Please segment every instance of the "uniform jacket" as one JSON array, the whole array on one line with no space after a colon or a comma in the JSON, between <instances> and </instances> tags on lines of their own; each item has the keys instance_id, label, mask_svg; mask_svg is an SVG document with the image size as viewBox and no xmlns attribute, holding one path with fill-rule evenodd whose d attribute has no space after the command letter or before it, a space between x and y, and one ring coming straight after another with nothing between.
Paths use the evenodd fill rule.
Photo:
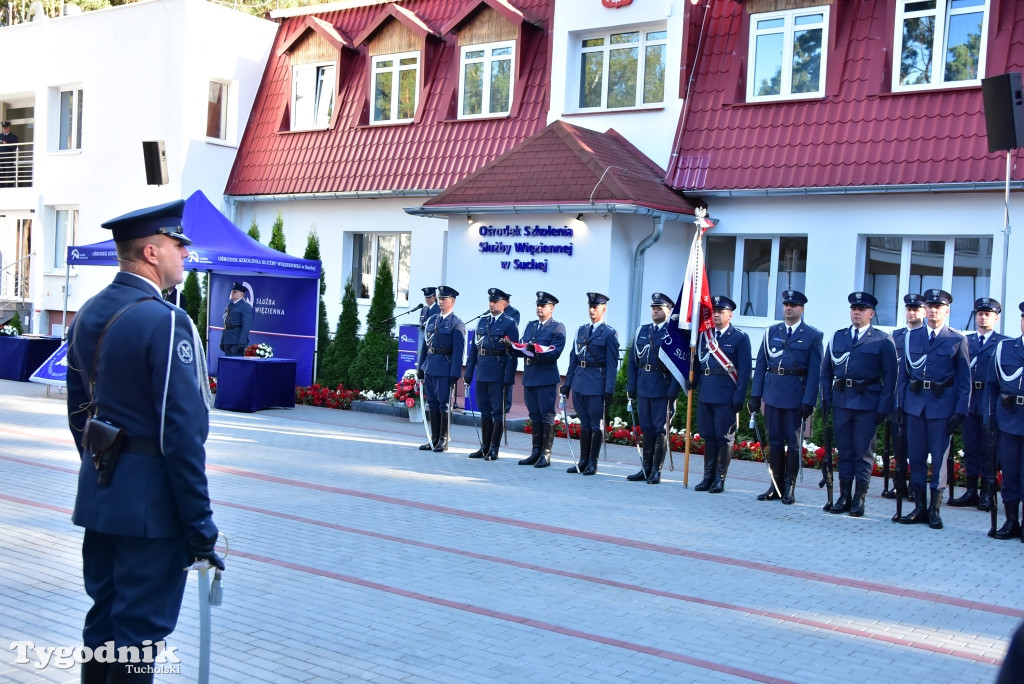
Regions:
<instances>
[{"instance_id":1,"label":"uniform jacket","mask_svg":"<svg viewBox=\"0 0 1024 684\"><path fill-rule=\"evenodd\" d=\"M823 402L840 408L889 414L893 410L897 383L897 358L894 343L889 335L873 326L869 326L854 345L849 327L838 330L832 336L826 347L821 367L820 382ZM834 390L832 382L837 379L860 382L865 381L876 381L865 385L860 393L853 387L845 387L842 391Z\"/></svg>"},{"instance_id":2,"label":"uniform jacket","mask_svg":"<svg viewBox=\"0 0 1024 684\"><path fill-rule=\"evenodd\" d=\"M243 297L237 301L229 302L224 313L224 329L221 339L221 345L249 346L249 335L253 319L253 308Z\"/></svg>"},{"instance_id":3,"label":"uniform jacket","mask_svg":"<svg viewBox=\"0 0 1024 684\"><path fill-rule=\"evenodd\" d=\"M738 375L738 380L735 384L728 375L717 374L723 369L714 356L710 354L705 337L701 334L698 345L698 358L694 373L695 384L700 387L699 402L711 404L742 404L745 400L753 366L750 340L746 333L730 325L716 342L735 367ZM704 374L706 370L712 374Z\"/></svg>"},{"instance_id":4,"label":"uniform jacket","mask_svg":"<svg viewBox=\"0 0 1024 684\"><path fill-rule=\"evenodd\" d=\"M627 383L627 390L631 395L647 398L676 398L679 394L682 388L658 357L663 340L669 337L665 322L656 333L653 323L641 326L634 336L633 343L629 353Z\"/></svg>"},{"instance_id":5,"label":"uniform jacket","mask_svg":"<svg viewBox=\"0 0 1024 684\"><path fill-rule=\"evenodd\" d=\"M909 355L904 355L904 371L899 380L900 407L908 414L914 416L924 415L929 419L947 418L953 414L967 415L971 392L971 375L967 340L963 335L945 326L940 330L934 342L929 341L929 328L925 325L910 332L904 343L909 347ZM953 382L938 394L926 388L914 393L910 388L913 381ZM919 361L924 361L915 369Z\"/></svg>"},{"instance_id":6,"label":"uniform jacket","mask_svg":"<svg viewBox=\"0 0 1024 684\"><path fill-rule=\"evenodd\" d=\"M522 379L523 386L534 386L557 385L561 378L557 364L566 342L566 330L563 324L549 318L547 322L542 325L539 320L533 320L528 323L521 339L522 342L531 342L539 345L555 347L552 351L536 354L532 357L524 357L524 369Z\"/></svg>"},{"instance_id":7,"label":"uniform jacket","mask_svg":"<svg viewBox=\"0 0 1024 684\"><path fill-rule=\"evenodd\" d=\"M604 323L598 324L591 335L589 322L579 328L573 341L565 383L573 391L583 395L599 395L614 393L618 361L619 345L616 330Z\"/></svg>"},{"instance_id":8,"label":"uniform jacket","mask_svg":"<svg viewBox=\"0 0 1024 684\"><path fill-rule=\"evenodd\" d=\"M1017 405L1015 397L1024 395L1024 371L1011 380L1010 377L1024 368L1024 340L1017 338L1005 338L999 343L993 346L995 350L987 367L987 378L984 394L984 404L990 417L994 412L999 430L1016 435L1024 436L1024 405ZM1012 406L1004 406L1002 399L1004 395L1011 398Z\"/></svg>"},{"instance_id":9,"label":"uniform jacket","mask_svg":"<svg viewBox=\"0 0 1024 684\"><path fill-rule=\"evenodd\" d=\"M166 302L138 276L119 272L112 283L82 306L69 332L67 388L69 424L82 460L73 523L106 534L151 538L200 535L207 538L218 533L212 519L206 475L204 443L208 432L208 411L199 383L196 356L204 351L194 348L192 325L186 313ZM97 417L125 430L128 437L149 440L161 450L162 456L123 452L108 488L96 484L97 472L81 441L89 401L88 378L101 332L113 315L127 305L142 301L126 312L110 327L103 341L96 374L95 405Z\"/></svg>"},{"instance_id":10,"label":"uniform jacket","mask_svg":"<svg viewBox=\"0 0 1024 684\"><path fill-rule=\"evenodd\" d=\"M503 313L514 321L517 327L520 323L520 312L515 308L509 304L506 307Z\"/></svg>"},{"instance_id":11,"label":"uniform jacket","mask_svg":"<svg viewBox=\"0 0 1024 684\"><path fill-rule=\"evenodd\" d=\"M426 324L427 320L432 316L440 313L439 306L435 300L435 303L420 310L419 315L419 325L422 329Z\"/></svg>"},{"instance_id":12,"label":"uniform jacket","mask_svg":"<svg viewBox=\"0 0 1024 684\"><path fill-rule=\"evenodd\" d=\"M817 403L822 356L823 332L800 321L791 334L787 336L787 325L782 323L769 327L758 349L751 391L751 397L761 397L766 404L779 409L797 409L803 404L813 406ZM805 375L787 374L787 371L805 372Z\"/></svg>"},{"instance_id":13,"label":"uniform jacket","mask_svg":"<svg viewBox=\"0 0 1024 684\"><path fill-rule=\"evenodd\" d=\"M419 350L418 367L427 374L439 376L448 376L454 380L461 377L466 345L466 329L464 324L453 312L445 318L439 313L430 317L426 323Z\"/></svg>"},{"instance_id":14,"label":"uniform jacket","mask_svg":"<svg viewBox=\"0 0 1024 684\"><path fill-rule=\"evenodd\" d=\"M506 336L513 342L519 342L519 336L517 326L513 319L502 313L496 319L490 315L483 316L478 323L473 340L469 347L465 376L470 383L474 378L480 382L500 382L504 385L510 385L514 383L517 366L517 357L511 353L502 341Z\"/></svg>"},{"instance_id":15,"label":"uniform jacket","mask_svg":"<svg viewBox=\"0 0 1024 684\"><path fill-rule=\"evenodd\" d=\"M984 391L984 384L987 380L990 366L994 363L993 357L998 341L1009 338L993 331L989 335L985 345L981 348L979 335L975 332L966 335L971 370L972 390L969 407L969 414L974 415L982 414Z\"/></svg>"}]
</instances>

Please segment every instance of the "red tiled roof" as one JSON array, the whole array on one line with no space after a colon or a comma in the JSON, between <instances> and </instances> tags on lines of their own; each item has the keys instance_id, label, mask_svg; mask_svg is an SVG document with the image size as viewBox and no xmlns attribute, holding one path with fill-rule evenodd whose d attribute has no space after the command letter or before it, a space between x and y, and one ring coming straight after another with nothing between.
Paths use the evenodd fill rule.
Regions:
<instances>
[{"instance_id":1,"label":"red tiled roof","mask_svg":"<svg viewBox=\"0 0 1024 684\"><path fill-rule=\"evenodd\" d=\"M742 3L720 0L712 2L684 131L674 153L667 181L675 188L700 192L733 190L951 184L1005 182L1005 152L988 153L981 87L907 93L887 93L890 72L884 60L891 50L894 9L891 0L848 0L832 4L832 12L838 12L836 47L829 55L826 95L822 100L746 104L741 89L745 79L748 20ZM1015 0L992 0L986 76L1020 70L1024 63L1024 4ZM702 10L693 11L688 25L699 31ZM1024 178L1024 168L1017 168L1015 179Z\"/></svg>"},{"instance_id":2,"label":"red tiled roof","mask_svg":"<svg viewBox=\"0 0 1024 684\"><path fill-rule=\"evenodd\" d=\"M421 72L424 81L420 96L420 114L414 124L359 125L369 103L370 71L365 44L341 50L334 124L327 130L289 132L287 115L291 92L290 55L281 48L292 44L297 34L311 29L307 14L283 18L226 187L226 195L251 195L443 189L515 146L544 126L549 103L550 39L554 0L504 0L522 12L530 21L521 25L520 58L511 116L505 118L456 120L459 52L456 33L426 38L428 45ZM335 28L339 36L364 36L389 10L374 5L316 13L316 18ZM404 13L412 12L426 27L440 27L466 12L466 0L407 0L401 4Z\"/></svg>"},{"instance_id":3,"label":"red tiled roof","mask_svg":"<svg viewBox=\"0 0 1024 684\"><path fill-rule=\"evenodd\" d=\"M425 208L477 206L615 203L632 204L669 212L693 214L694 206L680 193L665 185L663 170L613 129L603 133L555 121L528 140L423 204Z\"/></svg>"}]
</instances>

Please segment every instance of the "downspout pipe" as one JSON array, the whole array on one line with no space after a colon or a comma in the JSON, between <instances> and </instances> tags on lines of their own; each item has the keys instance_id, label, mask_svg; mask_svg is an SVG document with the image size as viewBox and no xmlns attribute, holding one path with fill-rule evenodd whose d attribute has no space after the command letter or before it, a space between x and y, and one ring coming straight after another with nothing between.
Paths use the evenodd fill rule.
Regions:
<instances>
[{"instance_id":1,"label":"downspout pipe","mask_svg":"<svg viewBox=\"0 0 1024 684\"><path fill-rule=\"evenodd\" d=\"M654 217L654 225L652 233L645 237L637 246L634 254L631 290L630 294L629 319L629 327L625 333L630 338L639 325L639 315L643 298L643 282L645 255L649 248L660 240L664 231L664 217L659 214Z\"/></svg>"}]
</instances>

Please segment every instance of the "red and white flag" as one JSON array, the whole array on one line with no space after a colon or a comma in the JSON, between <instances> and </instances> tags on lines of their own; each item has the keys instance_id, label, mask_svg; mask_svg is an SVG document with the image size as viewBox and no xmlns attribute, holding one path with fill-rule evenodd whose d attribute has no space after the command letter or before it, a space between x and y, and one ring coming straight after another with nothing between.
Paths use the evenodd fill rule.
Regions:
<instances>
[{"instance_id":1,"label":"red and white flag","mask_svg":"<svg viewBox=\"0 0 1024 684\"><path fill-rule=\"evenodd\" d=\"M510 342L511 347L525 356L532 357L536 354L528 347L532 347L536 349L536 353L544 353L553 351L556 347L553 345L544 345L527 342Z\"/></svg>"}]
</instances>

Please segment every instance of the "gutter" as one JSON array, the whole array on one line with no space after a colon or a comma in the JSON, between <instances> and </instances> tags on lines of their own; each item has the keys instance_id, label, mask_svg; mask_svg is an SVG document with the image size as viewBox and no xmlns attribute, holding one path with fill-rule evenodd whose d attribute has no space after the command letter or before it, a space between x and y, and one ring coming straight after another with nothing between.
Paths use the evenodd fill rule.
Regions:
<instances>
[{"instance_id":1,"label":"gutter","mask_svg":"<svg viewBox=\"0 0 1024 684\"><path fill-rule=\"evenodd\" d=\"M639 326L639 313L642 294L645 255L647 250L662 238L664 230L664 218L657 215L654 219L654 227L652 233L643 239L638 245L635 251L633 263L632 282L630 293L628 324L628 331L635 331Z\"/></svg>"},{"instance_id":2,"label":"gutter","mask_svg":"<svg viewBox=\"0 0 1024 684\"><path fill-rule=\"evenodd\" d=\"M337 192L285 193L253 195L224 195L227 200L234 203L241 202L273 202L323 200L381 199L415 197L432 197L440 194L443 190L419 189L409 189L407 190L381 190Z\"/></svg>"},{"instance_id":3,"label":"gutter","mask_svg":"<svg viewBox=\"0 0 1024 684\"><path fill-rule=\"evenodd\" d=\"M630 214L655 217L661 220L684 222L692 222L695 217L691 214L662 210L639 205L622 203L610 203L594 204L588 202L578 203L539 205L476 205L428 207L424 206L404 208L404 211L410 215L426 217L443 218L453 215L533 214L551 212L562 214Z\"/></svg>"},{"instance_id":4,"label":"gutter","mask_svg":"<svg viewBox=\"0 0 1024 684\"><path fill-rule=\"evenodd\" d=\"M844 195L936 193L960 192L1005 191L1005 181L995 182L946 183L906 185L843 186L786 188L751 188L711 190L703 189L689 189L681 191L699 195L703 198L708 197L730 198L747 197ZM1024 180L1011 181L1011 187L1024 190Z\"/></svg>"}]
</instances>

